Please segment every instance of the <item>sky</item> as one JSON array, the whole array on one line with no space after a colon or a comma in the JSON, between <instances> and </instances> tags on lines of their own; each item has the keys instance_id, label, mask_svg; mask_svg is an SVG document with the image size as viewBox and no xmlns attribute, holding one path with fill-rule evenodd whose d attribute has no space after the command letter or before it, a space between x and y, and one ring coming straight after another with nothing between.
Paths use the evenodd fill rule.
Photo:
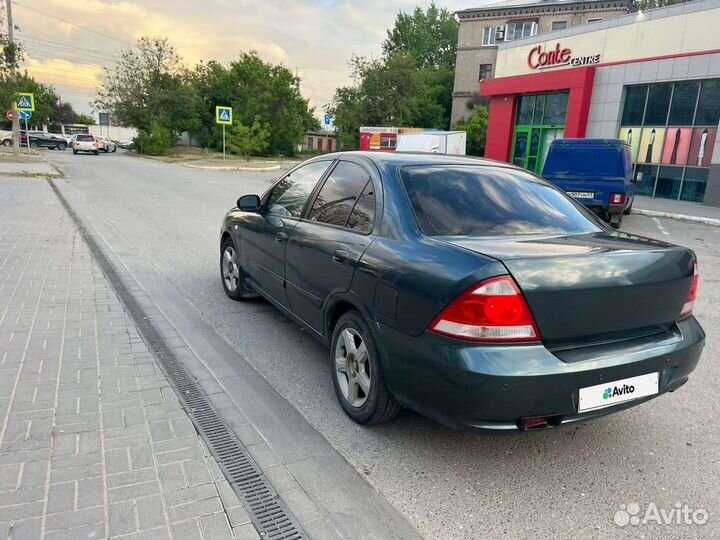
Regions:
<instances>
[{"instance_id":1,"label":"sky","mask_svg":"<svg viewBox=\"0 0 720 540\"><path fill-rule=\"evenodd\" d=\"M323 105L329 102L336 88L350 83L348 63L352 55L379 56L381 44L399 11L412 11L416 5L426 8L431 0L293 0L17 0L13 0L13 13L17 40L23 44L26 52L25 68L39 81L53 85L64 100L71 103L77 112L92 113L90 104L101 81L104 68L113 66L120 50L129 48L142 36L167 37L190 66L202 60L216 60L227 64L244 51L255 50L264 60L284 65L299 74L301 92L321 114ZM455 11L483 4L489 0L437 0L436 5Z\"/></svg>"}]
</instances>

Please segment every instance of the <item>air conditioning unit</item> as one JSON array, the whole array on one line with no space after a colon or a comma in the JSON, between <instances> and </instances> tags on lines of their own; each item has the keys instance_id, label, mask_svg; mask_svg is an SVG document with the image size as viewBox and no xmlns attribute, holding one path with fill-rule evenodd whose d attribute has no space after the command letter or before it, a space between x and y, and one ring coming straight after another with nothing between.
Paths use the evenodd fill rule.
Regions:
<instances>
[{"instance_id":1,"label":"air conditioning unit","mask_svg":"<svg viewBox=\"0 0 720 540\"><path fill-rule=\"evenodd\" d=\"M503 41L505 37L505 26L497 26L495 29L495 40L498 41Z\"/></svg>"}]
</instances>

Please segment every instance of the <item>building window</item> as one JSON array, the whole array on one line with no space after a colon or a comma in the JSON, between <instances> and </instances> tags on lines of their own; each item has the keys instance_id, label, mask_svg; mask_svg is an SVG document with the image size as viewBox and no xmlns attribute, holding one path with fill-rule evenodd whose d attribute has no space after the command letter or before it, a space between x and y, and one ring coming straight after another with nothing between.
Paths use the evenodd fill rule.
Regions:
<instances>
[{"instance_id":1,"label":"building window","mask_svg":"<svg viewBox=\"0 0 720 540\"><path fill-rule=\"evenodd\" d=\"M479 67L479 81L484 81L482 80L490 79L492 74L492 64L480 64Z\"/></svg>"},{"instance_id":2,"label":"building window","mask_svg":"<svg viewBox=\"0 0 720 540\"><path fill-rule=\"evenodd\" d=\"M588 18L587 20L587 24L589 24L602 21L604 19L602 18Z\"/></svg>"},{"instance_id":3,"label":"building window","mask_svg":"<svg viewBox=\"0 0 720 540\"><path fill-rule=\"evenodd\" d=\"M509 23L506 26L505 37L505 41L510 41L530 37L537 34L537 23L533 21L525 21L527 22Z\"/></svg>"},{"instance_id":4,"label":"building window","mask_svg":"<svg viewBox=\"0 0 720 540\"><path fill-rule=\"evenodd\" d=\"M567 28L567 21L556 21L552 22L552 31L561 30Z\"/></svg>"},{"instance_id":5,"label":"building window","mask_svg":"<svg viewBox=\"0 0 720 540\"><path fill-rule=\"evenodd\" d=\"M538 174L541 172L549 149L550 143L557 138L563 138L569 93L555 93L528 95L524 95L519 98L513 142L512 163Z\"/></svg>"},{"instance_id":6,"label":"building window","mask_svg":"<svg viewBox=\"0 0 720 540\"><path fill-rule=\"evenodd\" d=\"M314 143L313 137L308 137L307 142L307 146L308 150L312 151L314 148L313 142Z\"/></svg>"},{"instance_id":7,"label":"building window","mask_svg":"<svg viewBox=\"0 0 720 540\"><path fill-rule=\"evenodd\" d=\"M483 37L482 46L492 46L496 44L496 28L497 27L493 26L483 28Z\"/></svg>"},{"instance_id":8,"label":"building window","mask_svg":"<svg viewBox=\"0 0 720 540\"><path fill-rule=\"evenodd\" d=\"M720 119L720 79L711 79L628 86L625 90L625 98L619 138L630 144L635 173L637 193L657 197L702 202Z\"/></svg>"},{"instance_id":9,"label":"building window","mask_svg":"<svg viewBox=\"0 0 720 540\"><path fill-rule=\"evenodd\" d=\"M394 149L396 147L396 143L397 141L395 136L391 137L387 136L381 136L380 143L380 148L390 149Z\"/></svg>"}]
</instances>

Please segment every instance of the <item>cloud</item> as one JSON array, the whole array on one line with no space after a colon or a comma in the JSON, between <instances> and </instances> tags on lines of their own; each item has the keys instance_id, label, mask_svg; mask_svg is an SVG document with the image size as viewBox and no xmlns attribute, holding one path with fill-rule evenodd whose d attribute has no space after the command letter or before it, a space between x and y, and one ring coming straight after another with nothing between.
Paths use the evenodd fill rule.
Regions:
<instances>
[{"instance_id":1,"label":"cloud","mask_svg":"<svg viewBox=\"0 0 720 540\"><path fill-rule=\"evenodd\" d=\"M166 0L83 0L79 2L64 0L44 0L36 9L76 24L69 24L27 9L18 3L15 13L16 22L22 29L18 37L29 36L55 42L44 49L36 42L27 49L45 61L51 58L68 60L68 76L93 77L86 68L78 67L79 62L109 66L119 51L143 36L166 37L175 45L187 64L212 59L227 63L244 51L255 50L267 61L284 64L293 71L297 68L302 77L301 86L302 93L320 108L330 100L336 88L350 83L349 60L353 54L362 56L379 55L381 43L399 10L412 11L418 2L425 8L431 1L399 0L388 4L387 0L223 0L174 0L170 3ZM450 0L437 3L452 10L468 7L466 0ZM110 37L105 37L76 26L77 24Z\"/></svg>"}]
</instances>

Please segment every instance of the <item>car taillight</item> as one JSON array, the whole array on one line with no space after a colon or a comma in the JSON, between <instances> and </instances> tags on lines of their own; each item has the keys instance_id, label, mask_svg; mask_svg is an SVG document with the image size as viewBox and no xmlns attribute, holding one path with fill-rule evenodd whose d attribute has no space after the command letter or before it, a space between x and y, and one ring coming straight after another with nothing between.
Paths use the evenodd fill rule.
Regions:
<instances>
[{"instance_id":1,"label":"car taillight","mask_svg":"<svg viewBox=\"0 0 720 540\"><path fill-rule=\"evenodd\" d=\"M683 306L680 314L680 318L684 318L692 314L697 294L699 282L698 266L696 261L694 264L694 272L691 287L685 302Z\"/></svg>"},{"instance_id":2,"label":"car taillight","mask_svg":"<svg viewBox=\"0 0 720 540\"><path fill-rule=\"evenodd\" d=\"M430 325L429 331L465 340L484 342L519 342L540 340L540 334L533 316L525 299L512 277L506 275L486 280L464 293L447 307Z\"/></svg>"},{"instance_id":3,"label":"car taillight","mask_svg":"<svg viewBox=\"0 0 720 540\"><path fill-rule=\"evenodd\" d=\"M610 202L614 204L621 204L626 202L626 195L624 194L619 194L615 193L617 194L612 194L610 198Z\"/></svg>"}]
</instances>

